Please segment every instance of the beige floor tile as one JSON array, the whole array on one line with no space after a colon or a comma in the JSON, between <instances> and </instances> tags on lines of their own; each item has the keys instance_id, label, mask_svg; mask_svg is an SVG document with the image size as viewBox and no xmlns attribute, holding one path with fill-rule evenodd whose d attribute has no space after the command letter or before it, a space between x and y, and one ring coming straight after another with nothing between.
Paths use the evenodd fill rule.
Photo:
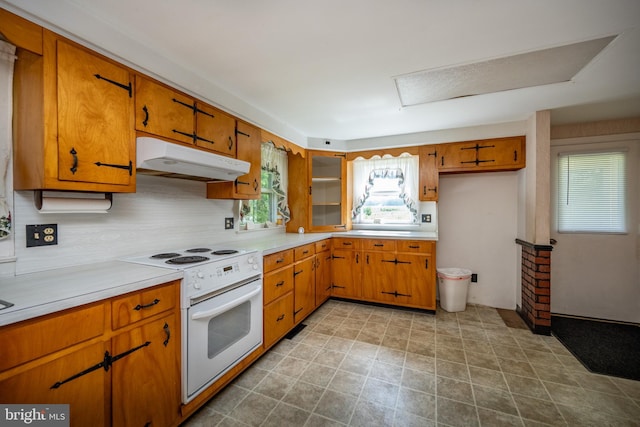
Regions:
<instances>
[{"instance_id":1,"label":"beige floor tile","mask_svg":"<svg viewBox=\"0 0 640 427\"><path fill-rule=\"evenodd\" d=\"M466 311L450 313L438 308L436 315L329 300L305 321L306 328L293 338L281 341L183 424L188 427L281 426L285 427L356 426L422 427L487 426L547 427L551 425L586 426L640 426L640 382L589 373L555 337L534 335L528 330L507 328L494 308L469 304Z\"/></svg>"}]
</instances>

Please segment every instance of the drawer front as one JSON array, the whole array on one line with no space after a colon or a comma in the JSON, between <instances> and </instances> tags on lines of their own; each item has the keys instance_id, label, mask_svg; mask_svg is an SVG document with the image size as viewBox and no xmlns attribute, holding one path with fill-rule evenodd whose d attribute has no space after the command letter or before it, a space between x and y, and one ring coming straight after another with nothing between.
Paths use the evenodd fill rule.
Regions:
<instances>
[{"instance_id":1,"label":"drawer front","mask_svg":"<svg viewBox=\"0 0 640 427\"><path fill-rule=\"evenodd\" d=\"M408 240L398 240L397 243L397 251L407 253L416 253L429 254L433 253L435 245L435 241L418 240L414 241Z\"/></svg>"},{"instance_id":2,"label":"drawer front","mask_svg":"<svg viewBox=\"0 0 640 427\"><path fill-rule=\"evenodd\" d=\"M316 242L315 243L315 252L317 253L325 251L330 249L331 243L330 239L327 239Z\"/></svg>"},{"instance_id":3,"label":"drawer front","mask_svg":"<svg viewBox=\"0 0 640 427\"><path fill-rule=\"evenodd\" d=\"M84 341L103 335L105 328L105 304L103 302L72 309L56 314L49 315L0 328L0 341L2 348L2 357L0 357L0 372Z\"/></svg>"},{"instance_id":4,"label":"drawer front","mask_svg":"<svg viewBox=\"0 0 640 427\"><path fill-rule=\"evenodd\" d=\"M294 248L294 261L298 261L313 255L315 254L315 243L305 245Z\"/></svg>"},{"instance_id":5,"label":"drawer front","mask_svg":"<svg viewBox=\"0 0 640 427\"><path fill-rule=\"evenodd\" d=\"M293 290L293 267L291 264L289 267L270 273L264 275L263 284L263 289L264 303L266 304Z\"/></svg>"},{"instance_id":6,"label":"drawer front","mask_svg":"<svg viewBox=\"0 0 640 427\"><path fill-rule=\"evenodd\" d=\"M279 339L292 329L294 324L293 317L294 302L293 301L293 292L291 292L264 307L264 347L268 348Z\"/></svg>"},{"instance_id":7,"label":"drawer front","mask_svg":"<svg viewBox=\"0 0 640 427\"><path fill-rule=\"evenodd\" d=\"M294 253L293 250L287 250L264 256L263 261L263 267L264 273L289 265L293 262L293 257Z\"/></svg>"},{"instance_id":8,"label":"drawer front","mask_svg":"<svg viewBox=\"0 0 640 427\"><path fill-rule=\"evenodd\" d=\"M392 251L392 252L396 250L396 241L388 239L365 239L362 244L364 250L379 251L386 251L384 252Z\"/></svg>"},{"instance_id":9,"label":"drawer front","mask_svg":"<svg viewBox=\"0 0 640 427\"><path fill-rule=\"evenodd\" d=\"M175 307L177 296L176 287L180 285L177 281L169 284L147 290L126 295L120 298L117 298L112 301L112 327L114 330L150 317Z\"/></svg>"},{"instance_id":10,"label":"drawer front","mask_svg":"<svg viewBox=\"0 0 640 427\"><path fill-rule=\"evenodd\" d=\"M333 238L333 249L350 249L357 250L361 248L361 239L353 238Z\"/></svg>"}]
</instances>

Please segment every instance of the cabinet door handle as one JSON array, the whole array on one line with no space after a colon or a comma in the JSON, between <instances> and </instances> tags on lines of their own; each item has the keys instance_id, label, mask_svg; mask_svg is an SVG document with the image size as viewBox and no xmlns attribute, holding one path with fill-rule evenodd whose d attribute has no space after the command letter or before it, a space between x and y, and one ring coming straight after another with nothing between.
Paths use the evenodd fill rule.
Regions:
<instances>
[{"instance_id":1,"label":"cabinet door handle","mask_svg":"<svg viewBox=\"0 0 640 427\"><path fill-rule=\"evenodd\" d=\"M144 127L147 127L149 118L149 113L148 109L146 105L144 105L142 109L145 114L145 117L142 123Z\"/></svg>"},{"instance_id":2,"label":"cabinet door handle","mask_svg":"<svg viewBox=\"0 0 640 427\"><path fill-rule=\"evenodd\" d=\"M258 192L257 191L257 190L259 186L259 181L258 183L257 179L254 179L254 191Z\"/></svg>"},{"instance_id":3,"label":"cabinet door handle","mask_svg":"<svg viewBox=\"0 0 640 427\"><path fill-rule=\"evenodd\" d=\"M384 244L374 244L374 247L384 247Z\"/></svg>"},{"instance_id":4,"label":"cabinet door handle","mask_svg":"<svg viewBox=\"0 0 640 427\"><path fill-rule=\"evenodd\" d=\"M128 92L130 99L132 96L132 85L130 81L127 85L123 84L110 79L104 77L99 74L94 75L97 79L101 79L112 84L125 90Z\"/></svg>"},{"instance_id":5,"label":"cabinet door handle","mask_svg":"<svg viewBox=\"0 0 640 427\"><path fill-rule=\"evenodd\" d=\"M228 149L230 150L232 149L234 144L232 139L230 135L228 138Z\"/></svg>"},{"instance_id":6,"label":"cabinet door handle","mask_svg":"<svg viewBox=\"0 0 640 427\"><path fill-rule=\"evenodd\" d=\"M425 259L425 269L426 269L430 268L428 266L428 259Z\"/></svg>"},{"instance_id":7,"label":"cabinet door handle","mask_svg":"<svg viewBox=\"0 0 640 427\"><path fill-rule=\"evenodd\" d=\"M517 161L518 159L518 154L517 150L514 150L514 161Z\"/></svg>"},{"instance_id":8,"label":"cabinet door handle","mask_svg":"<svg viewBox=\"0 0 640 427\"><path fill-rule=\"evenodd\" d=\"M294 277L302 273L303 273L304 270L299 270L301 271L294 271L293 276L294 274Z\"/></svg>"},{"instance_id":9,"label":"cabinet door handle","mask_svg":"<svg viewBox=\"0 0 640 427\"><path fill-rule=\"evenodd\" d=\"M134 310L139 311L143 309L149 308L153 306L158 304L161 301L158 299L154 299L151 303L144 305L138 304L135 308L134 306Z\"/></svg>"},{"instance_id":10,"label":"cabinet door handle","mask_svg":"<svg viewBox=\"0 0 640 427\"><path fill-rule=\"evenodd\" d=\"M166 347L168 345L171 335L170 329L169 325L165 322L163 329L166 335L166 339L163 343L163 345Z\"/></svg>"},{"instance_id":11,"label":"cabinet door handle","mask_svg":"<svg viewBox=\"0 0 640 427\"><path fill-rule=\"evenodd\" d=\"M70 152L73 158L73 163L71 169L70 167L70 171L74 174L76 173L78 165L78 161L77 152L73 146Z\"/></svg>"},{"instance_id":12,"label":"cabinet door handle","mask_svg":"<svg viewBox=\"0 0 640 427\"><path fill-rule=\"evenodd\" d=\"M284 259L282 258L279 259L278 260L277 258L276 263L280 263L284 262Z\"/></svg>"},{"instance_id":13,"label":"cabinet door handle","mask_svg":"<svg viewBox=\"0 0 640 427\"><path fill-rule=\"evenodd\" d=\"M281 314L276 320L278 322L284 319L285 318L285 314Z\"/></svg>"},{"instance_id":14,"label":"cabinet door handle","mask_svg":"<svg viewBox=\"0 0 640 427\"><path fill-rule=\"evenodd\" d=\"M356 264L360 263L359 262L359 254L356 254Z\"/></svg>"},{"instance_id":15,"label":"cabinet door handle","mask_svg":"<svg viewBox=\"0 0 640 427\"><path fill-rule=\"evenodd\" d=\"M283 281L278 282L274 285L277 287L280 287L284 285L285 281L283 280Z\"/></svg>"},{"instance_id":16,"label":"cabinet door handle","mask_svg":"<svg viewBox=\"0 0 640 427\"><path fill-rule=\"evenodd\" d=\"M409 248L414 249L418 249L421 247L418 245L409 245Z\"/></svg>"},{"instance_id":17,"label":"cabinet door handle","mask_svg":"<svg viewBox=\"0 0 640 427\"><path fill-rule=\"evenodd\" d=\"M246 137L250 137L250 135L241 131L240 131L236 129L236 135L242 135Z\"/></svg>"}]
</instances>

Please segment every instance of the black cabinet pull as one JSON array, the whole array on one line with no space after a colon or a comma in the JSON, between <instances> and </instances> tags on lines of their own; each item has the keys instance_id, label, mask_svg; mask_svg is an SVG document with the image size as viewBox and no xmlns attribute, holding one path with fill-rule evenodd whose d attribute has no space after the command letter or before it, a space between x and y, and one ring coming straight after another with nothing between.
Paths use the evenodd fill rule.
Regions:
<instances>
[{"instance_id":1,"label":"black cabinet pull","mask_svg":"<svg viewBox=\"0 0 640 427\"><path fill-rule=\"evenodd\" d=\"M215 141L211 140L201 137L194 133L193 135L195 139L201 141L212 144L215 144Z\"/></svg>"},{"instance_id":2,"label":"black cabinet pull","mask_svg":"<svg viewBox=\"0 0 640 427\"><path fill-rule=\"evenodd\" d=\"M174 129L172 129L172 132L182 135L186 136L192 139L192 142L195 144L197 137L195 133L192 133L184 132Z\"/></svg>"},{"instance_id":3,"label":"black cabinet pull","mask_svg":"<svg viewBox=\"0 0 640 427\"><path fill-rule=\"evenodd\" d=\"M165 322L163 329L166 335L166 339L163 343L163 345L166 347L168 345L171 335L170 329L169 325Z\"/></svg>"},{"instance_id":4,"label":"black cabinet pull","mask_svg":"<svg viewBox=\"0 0 640 427\"><path fill-rule=\"evenodd\" d=\"M382 262L398 264L411 264L411 262L407 261L400 261L396 258L393 260L382 260Z\"/></svg>"},{"instance_id":5,"label":"black cabinet pull","mask_svg":"<svg viewBox=\"0 0 640 427\"><path fill-rule=\"evenodd\" d=\"M77 152L73 146L70 152L73 158L73 163L71 169L70 167L70 171L74 174L76 173L78 165L78 161Z\"/></svg>"},{"instance_id":6,"label":"black cabinet pull","mask_svg":"<svg viewBox=\"0 0 640 427\"><path fill-rule=\"evenodd\" d=\"M110 79L104 77L99 74L95 74L94 76L98 79L100 79L110 83L127 91L129 95L130 99L132 96L132 85L130 81L127 85L123 84Z\"/></svg>"},{"instance_id":7,"label":"black cabinet pull","mask_svg":"<svg viewBox=\"0 0 640 427\"><path fill-rule=\"evenodd\" d=\"M136 351L151 344L152 342L148 341L138 346L133 348L132 348L120 354L112 357L108 351L106 351L103 360L97 364L92 366L87 369L82 371L52 385L49 389L56 389L64 384L76 379L101 368L102 368L106 371L108 371L112 364L116 361L123 358Z\"/></svg>"},{"instance_id":8,"label":"black cabinet pull","mask_svg":"<svg viewBox=\"0 0 640 427\"><path fill-rule=\"evenodd\" d=\"M338 256L332 255L332 259L345 259L345 257Z\"/></svg>"},{"instance_id":9,"label":"black cabinet pull","mask_svg":"<svg viewBox=\"0 0 640 427\"><path fill-rule=\"evenodd\" d=\"M352 245L352 242L343 242L343 245L348 246Z\"/></svg>"},{"instance_id":10,"label":"black cabinet pull","mask_svg":"<svg viewBox=\"0 0 640 427\"><path fill-rule=\"evenodd\" d=\"M294 315L296 315L305 309L303 308L305 307L301 307L299 310L295 311L294 310Z\"/></svg>"},{"instance_id":11,"label":"black cabinet pull","mask_svg":"<svg viewBox=\"0 0 640 427\"><path fill-rule=\"evenodd\" d=\"M285 282L283 281L281 281L275 284L276 287L280 287L284 285Z\"/></svg>"},{"instance_id":12,"label":"black cabinet pull","mask_svg":"<svg viewBox=\"0 0 640 427\"><path fill-rule=\"evenodd\" d=\"M360 263L359 262L359 254L356 254L356 264Z\"/></svg>"},{"instance_id":13,"label":"black cabinet pull","mask_svg":"<svg viewBox=\"0 0 640 427\"><path fill-rule=\"evenodd\" d=\"M259 186L259 181L258 183L257 179L254 179L254 186L253 184L254 191L258 192L257 191Z\"/></svg>"},{"instance_id":14,"label":"black cabinet pull","mask_svg":"<svg viewBox=\"0 0 640 427\"><path fill-rule=\"evenodd\" d=\"M143 309L149 308L153 306L158 304L161 301L158 299L154 299L151 303L144 305L138 304L135 308L134 306L134 310L139 311Z\"/></svg>"},{"instance_id":15,"label":"black cabinet pull","mask_svg":"<svg viewBox=\"0 0 640 427\"><path fill-rule=\"evenodd\" d=\"M391 292L387 292L383 291L380 293L385 294L387 294L392 295L396 297L401 296L407 297L411 297L411 295L410 294L406 294L398 293L397 291Z\"/></svg>"},{"instance_id":16,"label":"black cabinet pull","mask_svg":"<svg viewBox=\"0 0 640 427\"><path fill-rule=\"evenodd\" d=\"M279 259L278 260L277 258L276 263L280 263L284 262L284 259L282 258Z\"/></svg>"},{"instance_id":17,"label":"black cabinet pull","mask_svg":"<svg viewBox=\"0 0 640 427\"><path fill-rule=\"evenodd\" d=\"M425 259L425 269L428 269L429 267L428 268L429 260L427 259Z\"/></svg>"},{"instance_id":18,"label":"black cabinet pull","mask_svg":"<svg viewBox=\"0 0 640 427\"><path fill-rule=\"evenodd\" d=\"M142 122L143 126L146 127L148 123L149 118L149 114L148 109L146 105L144 105L142 109L145 114L145 117L143 121Z\"/></svg>"},{"instance_id":19,"label":"black cabinet pull","mask_svg":"<svg viewBox=\"0 0 640 427\"><path fill-rule=\"evenodd\" d=\"M516 150L514 150L514 161L517 161L518 159L518 151Z\"/></svg>"},{"instance_id":20,"label":"black cabinet pull","mask_svg":"<svg viewBox=\"0 0 640 427\"><path fill-rule=\"evenodd\" d=\"M114 168L126 170L129 172L129 176L132 176L132 170L133 170L131 161L130 160L128 165L122 165L106 163L98 162L93 163L100 168L101 166Z\"/></svg>"},{"instance_id":21,"label":"black cabinet pull","mask_svg":"<svg viewBox=\"0 0 640 427\"><path fill-rule=\"evenodd\" d=\"M409 248L412 249L418 249L421 247L418 245L409 245Z\"/></svg>"},{"instance_id":22,"label":"black cabinet pull","mask_svg":"<svg viewBox=\"0 0 640 427\"><path fill-rule=\"evenodd\" d=\"M192 110L193 112L193 114L195 114L197 110L194 104L189 104L181 101L174 98L172 98L172 101L175 103L179 104L188 108Z\"/></svg>"},{"instance_id":23,"label":"black cabinet pull","mask_svg":"<svg viewBox=\"0 0 640 427\"><path fill-rule=\"evenodd\" d=\"M301 271L294 271L293 275L294 277L302 273L303 273L304 270L299 270Z\"/></svg>"},{"instance_id":24,"label":"black cabinet pull","mask_svg":"<svg viewBox=\"0 0 640 427\"><path fill-rule=\"evenodd\" d=\"M278 322L284 319L285 318L285 314L281 314L276 320Z\"/></svg>"},{"instance_id":25,"label":"black cabinet pull","mask_svg":"<svg viewBox=\"0 0 640 427\"><path fill-rule=\"evenodd\" d=\"M205 111L198 108L194 104L194 109L195 113L198 113L206 115L212 118L216 117L214 115L210 113Z\"/></svg>"},{"instance_id":26,"label":"black cabinet pull","mask_svg":"<svg viewBox=\"0 0 640 427\"><path fill-rule=\"evenodd\" d=\"M236 135L242 135L246 137L250 137L250 135L241 131L240 131L236 129Z\"/></svg>"},{"instance_id":27,"label":"black cabinet pull","mask_svg":"<svg viewBox=\"0 0 640 427\"><path fill-rule=\"evenodd\" d=\"M234 144L232 139L230 135L228 138L229 143L228 141L228 149L230 150L232 149Z\"/></svg>"},{"instance_id":28,"label":"black cabinet pull","mask_svg":"<svg viewBox=\"0 0 640 427\"><path fill-rule=\"evenodd\" d=\"M374 244L374 247L384 247L384 244Z\"/></svg>"}]
</instances>

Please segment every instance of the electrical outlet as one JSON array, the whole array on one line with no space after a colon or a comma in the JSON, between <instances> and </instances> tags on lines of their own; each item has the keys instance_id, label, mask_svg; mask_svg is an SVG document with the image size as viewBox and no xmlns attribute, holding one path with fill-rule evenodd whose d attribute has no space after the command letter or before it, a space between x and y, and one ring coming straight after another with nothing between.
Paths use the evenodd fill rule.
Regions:
<instances>
[{"instance_id":1,"label":"electrical outlet","mask_svg":"<svg viewBox=\"0 0 640 427\"><path fill-rule=\"evenodd\" d=\"M226 217L225 220L225 229L233 229L234 227L234 218L232 217Z\"/></svg>"},{"instance_id":2,"label":"electrical outlet","mask_svg":"<svg viewBox=\"0 0 640 427\"><path fill-rule=\"evenodd\" d=\"M54 245L58 244L57 224L43 224L41 225L26 225L26 247L30 247Z\"/></svg>"},{"instance_id":3,"label":"electrical outlet","mask_svg":"<svg viewBox=\"0 0 640 427\"><path fill-rule=\"evenodd\" d=\"M431 223L431 214L423 214L422 213L421 218L422 223Z\"/></svg>"},{"instance_id":4,"label":"electrical outlet","mask_svg":"<svg viewBox=\"0 0 640 427\"><path fill-rule=\"evenodd\" d=\"M472 273L471 278L471 282L476 283L478 280L478 275L476 273Z\"/></svg>"}]
</instances>

